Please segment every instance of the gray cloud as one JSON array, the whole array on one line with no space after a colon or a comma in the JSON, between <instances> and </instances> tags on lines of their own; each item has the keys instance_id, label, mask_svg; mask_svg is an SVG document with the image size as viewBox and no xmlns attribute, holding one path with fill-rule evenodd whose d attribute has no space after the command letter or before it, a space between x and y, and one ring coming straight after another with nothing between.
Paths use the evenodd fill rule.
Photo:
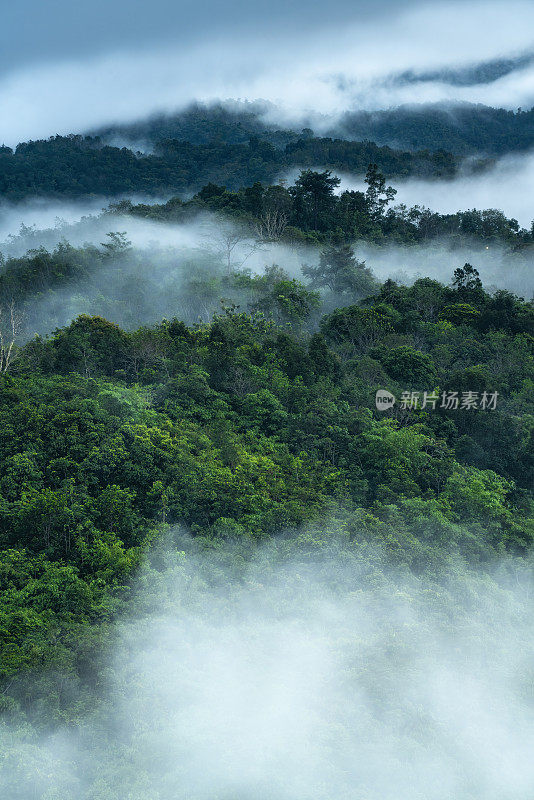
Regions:
<instances>
[{"instance_id":1,"label":"gray cloud","mask_svg":"<svg viewBox=\"0 0 534 800\"><path fill-rule=\"evenodd\" d=\"M307 110L332 115L351 107L386 107L400 103L443 100L469 100L514 107L534 101L534 69L530 64L483 85L455 86L441 80L400 83L390 77L408 70L420 71L468 65L523 52L533 47L534 7L524 0L420 4L363 3L357 6L338 0L326 13L315 6L290 5L284 18L280 1L268 12L264 4L243 10L241 4L207 9L184 2L166 15L162 0L157 0L146 15L146 33L141 32L139 7L134 6L130 14L123 13L125 34L112 37L110 32L99 37L89 23L83 46L77 47L86 11L79 12L80 32L71 34L73 11L64 18L66 47L37 48L38 59L13 60L0 81L0 103L4 113L0 135L7 143L59 133L84 130L108 122L133 120L158 109L176 109L195 99L208 101L227 97L271 100L278 105L277 120L298 121ZM100 13L98 5L91 11L113 31L123 3L113 3ZM11 43L23 37L16 11L10 11L12 28L4 23L4 35ZM57 5L41 29L49 32L53 43L56 27L51 22L63 7Z\"/></svg>"},{"instance_id":2,"label":"gray cloud","mask_svg":"<svg viewBox=\"0 0 534 800\"><path fill-rule=\"evenodd\" d=\"M298 0L289 4L283 0L257 0L253 3L242 0L228 0L224 3L210 0L200 3L193 0L153 0L149 6L140 0L97 0L89 4L77 4L64 0L50 0L46 4L35 0L21 0L3 8L0 35L0 70L7 72L31 62L56 62L58 58L85 57L112 50L153 47L196 42L221 36L279 34L283 31L295 36L317 28L322 29L342 24L348 20L367 20L383 13L396 14L413 4L387 0L330 0L327 11L323 3Z\"/></svg>"}]
</instances>

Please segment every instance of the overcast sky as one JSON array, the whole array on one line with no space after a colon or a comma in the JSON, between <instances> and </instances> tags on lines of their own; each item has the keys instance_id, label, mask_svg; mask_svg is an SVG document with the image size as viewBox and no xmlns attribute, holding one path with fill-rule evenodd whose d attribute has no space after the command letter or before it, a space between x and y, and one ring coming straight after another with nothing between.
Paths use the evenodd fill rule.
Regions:
<instances>
[{"instance_id":1,"label":"overcast sky","mask_svg":"<svg viewBox=\"0 0 534 800\"><path fill-rule=\"evenodd\" d=\"M271 100L280 106L280 120L297 121L301 114L311 110L332 115L351 107L380 108L407 102L462 100L512 107L534 105L534 67L526 66L487 85L454 87L440 80L400 85L390 77L407 69L419 70L466 65L534 50L534 4L528 0L452 0L445 2L406 2L385 0L329 0L321 3L298 0L243 1L156 0L147 1L95 0L91 3L77 3L72 0L21 0L3 6L0 30L0 139L9 144L59 133L84 131L102 124L136 119L158 110L173 110L196 100L239 98Z\"/></svg>"},{"instance_id":2,"label":"overcast sky","mask_svg":"<svg viewBox=\"0 0 534 800\"><path fill-rule=\"evenodd\" d=\"M4 72L26 64L58 60L58 58L88 56L124 49L153 47L172 44L184 46L200 40L222 37L233 39L236 34L263 35L289 31L298 37L306 31L332 25L341 25L350 20L375 18L382 14L394 14L414 4L403 3L398 0L326 0L320 3L301 0L207 0L142 0L93 0L89 3L78 3L71 0L22 0L4 5L0 33L0 58Z\"/></svg>"}]
</instances>

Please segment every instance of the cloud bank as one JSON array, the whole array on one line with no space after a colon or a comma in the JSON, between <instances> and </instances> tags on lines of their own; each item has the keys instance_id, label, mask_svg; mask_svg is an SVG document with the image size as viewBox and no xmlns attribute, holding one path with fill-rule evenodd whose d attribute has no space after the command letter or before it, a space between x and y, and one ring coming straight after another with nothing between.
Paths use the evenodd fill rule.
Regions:
<instances>
[{"instance_id":1,"label":"cloud bank","mask_svg":"<svg viewBox=\"0 0 534 800\"><path fill-rule=\"evenodd\" d=\"M450 180L442 179L438 180L411 178L401 181L393 179L388 181L397 191L394 203L404 203L409 207L417 205L426 207L441 214L449 214L472 209L500 209L507 217L516 219L523 227L529 229L534 219L534 197L531 190L534 185L534 152L524 155L509 155L498 160L492 168L478 173L472 173L467 170ZM337 191L366 189L363 178L340 173L341 183ZM293 169L287 175L290 182L298 176L298 169Z\"/></svg>"},{"instance_id":2,"label":"cloud bank","mask_svg":"<svg viewBox=\"0 0 534 800\"><path fill-rule=\"evenodd\" d=\"M310 111L331 116L353 108L380 108L406 103L464 100L514 108L534 103L534 67L528 64L487 84L455 87L445 81L399 82L393 78L409 69L416 72L443 67L461 67L533 49L534 7L523 0L483 2L476 0L466 3L379 5L372 15L367 8L344 8L346 18L342 23L338 12L329 20L318 20L316 15L298 28L293 14L288 25L273 26L276 16L266 26L267 10L259 5L254 27L252 18L246 30L228 23L215 30L195 26L187 40L162 38L158 47L148 36L143 47L134 52L126 41L104 50L61 59L49 57L37 66L31 62L5 69L0 82L0 105L4 111L0 137L8 144L58 133L87 130L106 123L131 121L156 110L173 110L197 100L206 102L229 98L270 100L278 106L277 121L296 122Z\"/></svg>"}]
</instances>

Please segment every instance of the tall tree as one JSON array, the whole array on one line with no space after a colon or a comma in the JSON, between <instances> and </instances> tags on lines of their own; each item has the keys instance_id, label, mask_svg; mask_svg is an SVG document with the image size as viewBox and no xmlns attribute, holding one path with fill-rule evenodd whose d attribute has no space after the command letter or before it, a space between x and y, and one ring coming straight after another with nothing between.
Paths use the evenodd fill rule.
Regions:
<instances>
[{"instance_id":1,"label":"tall tree","mask_svg":"<svg viewBox=\"0 0 534 800\"><path fill-rule=\"evenodd\" d=\"M311 280L311 285L315 288L321 288L326 287L336 294L348 294L355 298L361 297L371 292L375 285L371 272L366 266L364 261L358 261L350 244L342 243L329 246L321 252L319 264L315 267L305 265L301 271Z\"/></svg>"},{"instance_id":2,"label":"tall tree","mask_svg":"<svg viewBox=\"0 0 534 800\"><path fill-rule=\"evenodd\" d=\"M335 206L336 200L334 190L340 183L340 179L336 177L328 170L321 172L310 170L303 170L295 183L289 190L293 197L293 214L295 224L306 230L314 230L323 231L328 230L330 218Z\"/></svg>"},{"instance_id":3,"label":"tall tree","mask_svg":"<svg viewBox=\"0 0 534 800\"><path fill-rule=\"evenodd\" d=\"M380 173L377 164L374 163L369 165L365 180L368 187L366 191L366 197L369 213L373 218L378 219L384 214L385 210L398 192L392 187L386 185L384 174Z\"/></svg>"}]
</instances>

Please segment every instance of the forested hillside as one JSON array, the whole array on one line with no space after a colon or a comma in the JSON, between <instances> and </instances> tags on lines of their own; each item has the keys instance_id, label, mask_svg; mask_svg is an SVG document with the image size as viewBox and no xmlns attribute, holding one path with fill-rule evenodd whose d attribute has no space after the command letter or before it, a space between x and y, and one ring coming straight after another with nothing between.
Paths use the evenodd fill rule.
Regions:
<instances>
[{"instance_id":1,"label":"forested hillside","mask_svg":"<svg viewBox=\"0 0 534 800\"><path fill-rule=\"evenodd\" d=\"M534 5L524 0L461 2L370 0L219 2L21 0L2 9L0 42L0 800L534 800Z\"/></svg>"},{"instance_id":2,"label":"forested hillside","mask_svg":"<svg viewBox=\"0 0 534 800\"><path fill-rule=\"evenodd\" d=\"M452 555L487 569L498 555L528 553L534 533L534 405L534 307L508 293L487 294L470 264L456 270L450 287L425 278L406 288L391 281L379 286L341 244L324 251L323 262L338 281L327 285L312 270L308 287L273 267L262 276L222 273L218 292L240 287L242 310L230 304L208 323L187 326L177 318L128 332L100 317L82 316L45 339L37 338L10 354L2 350L0 511L2 611L2 669L5 710L35 720L75 716L93 692L97 656L109 623L128 599L128 585L146 548L169 526L181 526L206 542L257 541L319 524L343 533L356 549L366 543L384 548L388 560L416 572L437 570ZM377 411L374 400L378 388L388 388L398 399L391 411ZM197 276L194 296L200 297L213 278ZM57 684L68 677L71 687L65 695ZM353 303L365 281L367 299ZM80 699L72 706L73 690Z\"/></svg>"},{"instance_id":3,"label":"forested hillside","mask_svg":"<svg viewBox=\"0 0 534 800\"><path fill-rule=\"evenodd\" d=\"M357 110L346 112L334 120L319 116L308 121L316 136L320 132L354 142L369 141L403 150L442 150L460 156L487 154L497 156L512 152L528 151L534 144L534 109L527 108L511 111L479 104L456 103L452 104L419 104L369 112ZM275 124L266 124L265 119L276 119L276 107L265 103L233 104L208 106L196 105L176 114L159 115L134 123L106 127L96 132L106 140L122 139L125 143L151 145L166 139L177 139L199 144L220 141L231 143L244 143L252 134L276 145L283 146L299 138L301 131L279 130ZM413 73L397 77L399 82L445 79L446 75L441 73L423 75Z\"/></svg>"},{"instance_id":4,"label":"forested hillside","mask_svg":"<svg viewBox=\"0 0 534 800\"><path fill-rule=\"evenodd\" d=\"M445 152L404 152L366 142L350 142L340 139L317 138L306 136L279 148L253 135L244 143L230 144L216 141L205 144L194 144L176 139L161 140L154 148L154 154L137 153L125 147L120 148L107 145L99 138L74 136L54 137L48 140L19 144L15 150L4 146L0 148L0 197L17 200L33 196L66 197L74 198L95 195L108 197L128 193L155 195L196 191L209 182L221 183L235 190L258 181L270 182L292 167L321 166L362 174L370 162L376 162L387 177L413 175L437 177L453 176L459 161Z\"/></svg>"},{"instance_id":5,"label":"forested hillside","mask_svg":"<svg viewBox=\"0 0 534 800\"><path fill-rule=\"evenodd\" d=\"M371 242L412 244L447 238L457 243L476 242L479 246L503 244L518 252L533 242L533 228L521 228L518 222L497 209L473 209L452 214L440 214L422 206L409 207L395 202L397 191L389 184L377 164L369 164L363 182L365 190L339 190L341 180L329 170L318 171L311 169L302 170L293 185L287 186L285 181L268 186L259 182L232 192L228 187L211 183L205 186L187 202L173 196L165 203L135 204L128 200L112 204L109 209L141 218L171 222L191 220L198 213L207 210L224 215L254 232L258 238L316 243L366 241Z\"/></svg>"},{"instance_id":6,"label":"forested hillside","mask_svg":"<svg viewBox=\"0 0 534 800\"><path fill-rule=\"evenodd\" d=\"M462 104L444 105L414 107L409 106L369 113L365 112L348 113L342 120L337 130L349 139L370 139L380 144L409 149L442 149L461 156L486 154L495 156L516 152L527 151L534 146L534 109L519 109L515 112L481 105Z\"/></svg>"},{"instance_id":7,"label":"forested hillside","mask_svg":"<svg viewBox=\"0 0 534 800\"><path fill-rule=\"evenodd\" d=\"M534 142L534 111L511 112L479 106L400 108L389 111L347 113L330 127L323 121L320 127L329 133L328 137L315 135L310 128L297 132L265 126L261 114L252 103L251 110L240 111L222 106L207 108L196 106L176 116L159 116L138 124L104 129L93 135L54 136L49 139L22 143L15 148L0 147L0 195L13 201L33 196L71 197L124 195L130 193L158 195L196 191L211 182L236 190L258 181L269 183L293 168L324 168L357 175L364 174L370 162L375 164L388 179L409 177L450 178L457 174L465 156L476 156L475 164L463 164L463 169L484 169L492 164L491 158L510 152L527 151Z\"/></svg>"}]
</instances>

